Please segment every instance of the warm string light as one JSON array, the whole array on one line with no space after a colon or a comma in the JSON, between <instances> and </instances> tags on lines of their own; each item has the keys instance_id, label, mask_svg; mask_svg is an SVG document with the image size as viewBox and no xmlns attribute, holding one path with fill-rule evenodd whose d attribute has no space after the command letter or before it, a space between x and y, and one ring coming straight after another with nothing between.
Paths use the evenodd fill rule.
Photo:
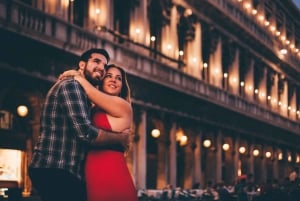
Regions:
<instances>
[{"instance_id":1,"label":"warm string light","mask_svg":"<svg viewBox=\"0 0 300 201\"><path fill-rule=\"evenodd\" d=\"M236 1L239 3L243 2L243 8L247 11L245 12L250 13L254 16L255 16L262 26L269 27L270 32L274 34L281 40L282 44L289 46L289 47L292 51L293 52L297 54L299 50L299 48L298 51L295 50L296 48L294 44L291 44L291 41L287 39L285 35L281 35L283 34L278 30L276 30L276 26L269 21L270 20L266 18L264 13L258 12L258 10L251 5L252 4L247 1L244 2L241 0ZM283 54L287 54L287 49L285 52L285 49ZM300 53L298 56L300 57Z\"/></svg>"},{"instance_id":2,"label":"warm string light","mask_svg":"<svg viewBox=\"0 0 300 201\"><path fill-rule=\"evenodd\" d=\"M264 21L264 25L269 27L270 31L274 33L279 39L280 40L296 53L299 53L299 49L295 47L295 44L291 44L291 41L286 39L288 38L284 35L278 30L276 30L276 26L274 24L270 24L270 22L266 19L265 19L264 15L260 13L258 15L258 11L254 8L253 7L252 12L253 15L257 15L257 19L261 20L259 21ZM252 8L251 4L249 2L245 1L244 3L243 1L243 7L248 10ZM283 48L281 49L280 50L280 54L283 56L287 54L289 49ZM97 21L100 16L101 12L101 8L96 8L95 11L97 17ZM141 34L141 29L136 27L135 32L137 39ZM288 107L283 107L293 112L299 114L299 110L286 106ZM172 45L168 44L166 48L169 52L172 48ZM156 41L156 37L155 36L151 36L150 40L152 42ZM224 72L223 77L225 78L229 78L229 74ZM231 78L231 83L234 83L238 80L235 78ZM217 75L219 73L219 69L215 69L213 72ZM207 68L208 67L208 63L203 63L203 68ZM191 10L186 9L186 13L188 14L192 14ZM180 59L183 55L183 53L182 49L179 53ZM260 89L255 89L254 94L258 94L259 90ZM244 87L245 83L244 82L240 82L240 86ZM265 98L265 94L262 93L258 95ZM248 90L252 90L253 89L249 86ZM71 4L75 0L70 0ZM278 103L279 107L280 106L282 104ZM267 100L270 100L269 96ZM192 60L195 61L196 59Z\"/></svg>"}]
</instances>

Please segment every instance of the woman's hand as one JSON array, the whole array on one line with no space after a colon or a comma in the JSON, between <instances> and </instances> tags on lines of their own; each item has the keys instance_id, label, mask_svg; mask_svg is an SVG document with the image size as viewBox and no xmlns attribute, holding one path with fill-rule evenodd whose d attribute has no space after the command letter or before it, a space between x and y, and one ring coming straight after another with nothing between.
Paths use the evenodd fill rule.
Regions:
<instances>
[{"instance_id":1,"label":"woman's hand","mask_svg":"<svg viewBox=\"0 0 300 201\"><path fill-rule=\"evenodd\" d=\"M78 76L82 76L80 72L76 70L66 70L68 71L64 71L63 73L59 75L58 79L61 80L71 76L71 77L74 76L72 77Z\"/></svg>"}]
</instances>

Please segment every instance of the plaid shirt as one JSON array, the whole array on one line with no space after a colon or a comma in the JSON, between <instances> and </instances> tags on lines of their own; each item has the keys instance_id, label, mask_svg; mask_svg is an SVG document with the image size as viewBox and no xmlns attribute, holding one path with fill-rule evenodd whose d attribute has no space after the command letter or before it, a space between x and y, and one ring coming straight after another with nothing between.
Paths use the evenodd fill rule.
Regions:
<instances>
[{"instance_id":1,"label":"plaid shirt","mask_svg":"<svg viewBox=\"0 0 300 201\"><path fill-rule=\"evenodd\" d=\"M40 136L35 147L30 167L37 168L57 168L66 170L78 177L80 179L82 179L83 167L83 163L87 149L88 144L92 142L98 136L98 130L96 127L92 126L90 118L91 110L90 103L81 85L75 79L68 79L56 83L48 92L41 116L41 121Z\"/></svg>"}]
</instances>

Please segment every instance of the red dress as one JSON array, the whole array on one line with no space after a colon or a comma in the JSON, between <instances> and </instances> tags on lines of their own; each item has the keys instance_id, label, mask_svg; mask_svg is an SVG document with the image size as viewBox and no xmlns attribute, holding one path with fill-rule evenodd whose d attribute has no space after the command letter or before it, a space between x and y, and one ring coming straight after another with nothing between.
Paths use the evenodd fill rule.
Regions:
<instances>
[{"instance_id":1,"label":"red dress","mask_svg":"<svg viewBox=\"0 0 300 201\"><path fill-rule=\"evenodd\" d=\"M121 147L113 146L108 146L104 149L90 150L87 155L85 166L85 171L87 191L87 201L138 201L137 194L134 184L125 160L124 154ZM101 111L97 111L93 117L93 124L97 127L108 130L111 130L111 127L108 121L106 114Z\"/></svg>"}]
</instances>

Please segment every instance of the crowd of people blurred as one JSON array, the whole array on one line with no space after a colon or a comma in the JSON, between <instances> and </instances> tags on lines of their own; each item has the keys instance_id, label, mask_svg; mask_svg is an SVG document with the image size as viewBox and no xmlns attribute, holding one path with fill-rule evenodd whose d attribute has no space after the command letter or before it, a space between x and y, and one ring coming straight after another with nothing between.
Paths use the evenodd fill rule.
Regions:
<instances>
[{"instance_id":1,"label":"crowd of people blurred","mask_svg":"<svg viewBox=\"0 0 300 201\"><path fill-rule=\"evenodd\" d=\"M258 184L254 182L254 178L252 174L244 175L238 177L235 184L231 185L224 184L223 182L219 182L214 184L212 181L208 181L205 185L201 186L200 183L195 183L191 189L186 190L179 188L173 188L169 185L165 188L161 190L144 190L139 192L139 200L142 201L156 201L154 200L161 201L300 201L300 177L298 176L299 168L294 168L287 177L281 180L275 179L267 179L266 183Z\"/></svg>"}]
</instances>

